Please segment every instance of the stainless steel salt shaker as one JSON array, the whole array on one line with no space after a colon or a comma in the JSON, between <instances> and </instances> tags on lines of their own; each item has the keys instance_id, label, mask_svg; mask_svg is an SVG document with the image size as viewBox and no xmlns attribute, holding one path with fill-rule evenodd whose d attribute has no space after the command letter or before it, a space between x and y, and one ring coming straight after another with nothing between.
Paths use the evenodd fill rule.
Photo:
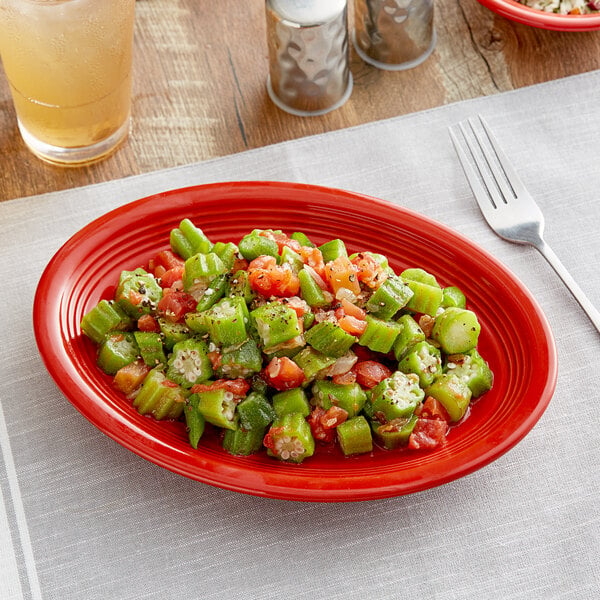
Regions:
<instances>
[{"instance_id":1,"label":"stainless steel salt shaker","mask_svg":"<svg viewBox=\"0 0 600 600\"><path fill-rule=\"evenodd\" d=\"M298 116L311 116L324 114L343 105L350 96L352 88L352 77L350 72L347 15L347 0L266 0L267 35L269 52L269 73L267 88L270 98L282 110Z\"/></svg>"},{"instance_id":2,"label":"stainless steel salt shaker","mask_svg":"<svg viewBox=\"0 0 600 600\"><path fill-rule=\"evenodd\" d=\"M429 57L436 44L436 36L433 19L434 15L434 0L354 0L354 26L353 41L356 51L364 61L381 69L390 70L402 70L412 68L420 64Z\"/></svg>"}]
</instances>

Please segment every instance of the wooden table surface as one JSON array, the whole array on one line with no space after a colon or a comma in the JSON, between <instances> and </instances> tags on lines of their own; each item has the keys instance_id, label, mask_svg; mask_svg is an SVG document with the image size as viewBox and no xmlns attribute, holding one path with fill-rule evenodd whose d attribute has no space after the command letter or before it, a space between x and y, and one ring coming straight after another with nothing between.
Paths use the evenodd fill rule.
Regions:
<instances>
[{"instance_id":1,"label":"wooden table surface","mask_svg":"<svg viewBox=\"0 0 600 600\"><path fill-rule=\"evenodd\" d=\"M355 85L350 100L341 108L324 116L305 118L292 116L276 108L267 96L265 85L268 68L264 0L137 0L136 11L132 130L128 141L118 152L96 165L80 168L61 168L45 164L27 151L19 135L6 77L0 74L0 201L90 184L231 154L275 143L405 114L479 96L489 95L600 68L600 32L562 33L531 28L495 15L474 0L435 0L435 20L439 43L430 58L415 69L399 72L382 71L363 63L352 49L350 60Z\"/></svg>"}]
</instances>

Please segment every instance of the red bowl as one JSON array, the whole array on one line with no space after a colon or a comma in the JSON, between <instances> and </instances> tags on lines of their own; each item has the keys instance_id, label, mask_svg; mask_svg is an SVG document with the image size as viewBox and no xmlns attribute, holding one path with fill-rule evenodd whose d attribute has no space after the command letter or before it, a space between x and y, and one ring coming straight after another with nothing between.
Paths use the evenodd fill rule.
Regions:
<instances>
[{"instance_id":1,"label":"red bowl","mask_svg":"<svg viewBox=\"0 0 600 600\"><path fill-rule=\"evenodd\" d=\"M551 13L532 8L513 0L477 0L484 6L496 13L511 20L527 25L549 30L577 32L578 31L590 31L600 29L600 13L596 13L580 15L567 15Z\"/></svg>"},{"instance_id":2,"label":"red bowl","mask_svg":"<svg viewBox=\"0 0 600 600\"><path fill-rule=\"evenodd\" d=\"M517 444L538 421L553 394L558 367L553 336L542 310L527 289L502 264L467 239L440 224L408 210L374 198L350 192L300 184L268 182L239 182L208 185L170 191L133 202L100 217L72 237L55 255L42 275L35 297L33 317L37 343L47 369L69 401L96 427L125 447L160 466L193 479L219 487L260 496L307 501L354 501L401 495L443 484L483 467ZM479 347L495 374L494 388L472 405L468 419L450 431L445 446L432 452L374 450L372 454L345 458L338 449L318 451L301 465L283 464L261 453L250 457L232 457L222 450L217 435L205 434L197 451L189 446L182 422L161 423L139 415L129 402L111 388L110 380L95 366L95 346L81 334L79 323L83 315L101 299L112 297L120 270L143 266L158 251L168 246L168 231L188 216L215 241L237 240L252 228L280 228L287 232L303 231L318 243L341 236L351 252L368 249L386 254L396 270L418 265L435 274L442 285L456 284L465 292L470 307L478 314L482 329Z\"/></svg>"}]
</instances>

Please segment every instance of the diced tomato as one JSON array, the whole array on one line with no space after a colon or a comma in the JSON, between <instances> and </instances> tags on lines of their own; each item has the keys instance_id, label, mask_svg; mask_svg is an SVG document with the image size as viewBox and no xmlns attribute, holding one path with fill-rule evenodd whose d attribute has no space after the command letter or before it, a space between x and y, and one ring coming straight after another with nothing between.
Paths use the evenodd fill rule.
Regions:
<instances>
[{"instance_id":1,"label":"diced tomato","mask_svg":"<svg viewBox=\"0 0 600 600\"><path fill-rule=\"evenodd\" d=\"M300 254L304 263L313 269L321 278L325 278L325 265L322 253L319 249L315 247L302 246L300 249Z\"/></svg>"},{"instance_id":2,"label":"diced tomato","mask_svg":"<svg viewBox=\"0 0 600 600\"><path fill-rule=\"evenodd\" d=\"M213 370L216 370L221 366L222 356L220 352L215 350L208 353L207 356L211 362L211 363Z\"/></svg>"},{"instance_id":3,"label":"diced tomato","mask_svg":"<svg viewBox=\"0 0 600 600\"><path fill-rule=\"evenodd\" d=\"M250 387L249 383L244 378L239 378L230 380L223 379L217 380L209 384L195 384L191 389L191 393L198 393L223 389L233 394L237 398L245 397Z\"/></svg>"},{"instance_id":4,"label":"diced tomato","mask_svg":"<svg viewBox=\"0 0 600 600\"><path fill-rule=\"evenodd\" d=\"M113 382L114 387L126 395L129 395L139 388L150 369L141 359L139 359L125 366L118 370L114 377Z\"/></svg>"},{"instance_id":5,"label":"diced tomato","mask_svg":"<svg viewBox=\"0 0 600 600\"><path fill-rule=\"evenodd\" d=\"M344 409L338 406L333 405L321 416L320 420L322 425L324 429L335 429L339 425L347 420L348 416L348 412Z\"/></svg>"},{"instance_id":6,"label":"diced tomato","mask_svg":"<svg viewBox=\"0 0 600 600\"><path fill-rule=\"evenodd\" d=\"M297 295L300 289L300 283L297 275L286 265L278 266L274 257L268 256L259 256L250 263L248 270L250 287L262 295L267 297L271 296L288 297Z\"/></svg>"},{"instance_id":7,"label":"diced tomato","mask_svg":"<svg viewBox=\"0 0 600 600\"><path fill-rule=\"evenodd\" d=\"M310 312L310 308L308 304L301 298L297 296L291 297L284 300L285 304L294 310L299 318L303 317L306 313Z\"/></svg>"},{"instance_id":8,"label":"diced tomato","mask_svg":"<svg viewBox=\"0 0 600 600\"><path fill-rule=\"evenodd\" d=\"M437 448L445 443L445 437L448 430L448 423L439 419L427 419L419 417L409 438L408 447L412 449L422 449L431 450Z\"/></svg>"},{"instance_id":9,"label":"diced tomato","mask_svg":"<svg viewBox=\"0 0 600 600\"><path fill-rule=\"evenodd\" d=\"M129 292L128 297L130 303L135 306L139 305L143 300L144 296L135 290L130 288Z\"/></svg>"},{"instance_id":10,"label":"diced tomato","mask_svg":"<svg viewBox=\"0 0 600 600\"><path fill-rule=\"evenodd\" d=\"M311 412L307 419L307 421L311 428L312 435L316 440L327 443L333 441L335 434L335 429L325 429L320 419L327 413L321 406L316 406Z\"/></svg>"},{"instance_id":11,"label":"diced tomato","mask_svg":"<svg viewBox=\"0 0 600 600\"><path fill-rule=\"evenodd\" d=\"M369 254L363 253L359 253L352 261L356 268L359 281L364 282L370 289L377 289L387 278L387 274L378 262Z\"/></svg>"},{"instance_id":12,"label":"diced tomato","mask_svg":"<svg viewBox=\"0 0 600 600\"><path fill-rule=\"evenodd\" d=\"M263 231L259 233L260 236L269 238L277 243L279 250L280 255L283 247L288 247L297 253L299 253L301 247L298 241L293 240L283 233L276 233L269 231Z\"/></svg>"},{"instance_id":13,"label":"diced tomato","mask_svg":"<svg viewBox=\"0 0 600 600\"><path fill-rule=\"evenodd\" d=\"M184 292L171 290L169 293L163 295L157 306L158 313L171 322L177 322L182 321L186 313L196 310L197 302L191 295Z\"/></svg>"},{"instance_id":14,"label":"diced tomato","mask_svg":"<svg viewBox=\"0 0 600 600\"><path fill-rule=\"evenodd\" d=\"M325 275L330 287L335 294L341 288L348 289L356 295L360 294L360 284L357 275L357 270L350 260L346 256L341 256L332 261L328 262L325 266Z\"/></svg>"},{"instance_id":15,"label":"diced tomato","mask_svg":"<svg viewBox=\"0 0 600 600\"><path fill-rule=\"evenodd\" d=\"M367 314L365 310L362 309L345 298L341 300L341 307L345 315L351 316L357 319L364 320Z\"/></svg>"},{"instance_id":16,"label":"diced tomato","mask_svg":"<svg viewBox=\"0 0 600 600\"><path fill-rule=\"evenodd\" d=\"M442 404L436 399L428 395L424 403L419 408L418 415L425 419L439 419L449 423L451 419L448 413Z\"/></svg>"},{"instance_id":17,"label":"diced tomato","mask_svg":"<svg viewBox=\"0 0 600 600\"><path fill-rule=\"evenodd\" d=\"M351 384L356 382L356 374L353 369L343 374L338 375L334 375L332 378L333 383L340 385L346 385Z\"/></svg>"},{"instance_id":18,"label":"diced tomato","mask_svg":"<svg viewBox=\"0 0 600 600\"><path fill-rule=\"evenodd\" d=\"M232 273L235 273L240 270L247 270L249 266L249 262L245 258L235 257L231 270Z\"/></svg>"},{"instance_id":19,"label":"diced tomato","mask_svg":"<svg viewBox=\"0 0 600 600\"><path fill-rule=\"evenodd\" d=\"M160 284L162 288L172 288L176 282L180 282L182 280L184 271L184 266L177 266L165 271L160 277Z\"/></svg>"},{"instance_id":20,"label":"diced tomato","mask_svg":"<svg viewBox=\"0 0 600 600\"><path fill-rule=\"evenodd\" d=\"M271 427L265 436L263 440L263 445L267 448L273 450L274 448L274 441L273 436L279 434L283 431L283 427Z\"/></svg>"},{"instance_id":21,"label":"diced tomato","mask_svg":"<svg viewBox=\"0 0 600 600\"><path fill-rule=\"evenodd\" d=\"M151 332L160 333L160 327L156 319L150 314L146 314L141 316L138 320L137 324L140 331L145 332Z\"/></svg>"},{"instance_id":22,"label":"diced tomato","mask_svg":"<svg viewBox=\"0 0 600 600\"><path fill-rule=\"evenodd\" d=\"M358 319L356 317L349 315L345 315L338 319L338 323L341 328L348 333L352 335L359 336L363 334L367 328L367 321Z\"/></svg>"},{"instance_id":23,"label":"diced tomato","mask_svg":"<svg viewBox=\"0 0 600 600\"><path fill-rule=\"evenodd\" d=\"M392 372L388 367L379 362L371 360L367 360L365 361L359 361L353 368L356 374L356 380L363 388L371 389L383 380L391 376Z\"/></svg>"},{"instance_id":24,"label":"diced tomato","mask_svg":"<svg viewBox=\"0 0 600 600\"><path fill-rule=\"evenodd\" d=\"M287 357L274 357L267 366L264 371L264 378L267 384L280 391L291 389L298 387L304 382L305 378L303 370L293 361Z\"/></svg>"},{"instance_id":25,"label":"diced tomato","mask_svg":"<svg viewBox=\"0 0 600 600\"><path fill-rule=\"evenodd\" d=\"M157 279L161 278L167 271L162 265L159 265L154 268L149 270L151 270L151 271Z\"/></svg>"},{"instance_id":26,"label":"diced tomato","mask_svg":"<svg viewBox=\"0 0 600 600\"><path fill-rule=\"evenodd\" d=\"M361 346L358 344L354 344L351 349L354 353L358 357L359 361L374 360L378 360L379 355L371 350L365 346Z\"/></svg>"},{"instance_id":27,"label":"diced tomato","mask_svg":"<svg viewBox=\"0 0 600 600\"><path fill-rule=\"evenodd\" d=\"M156 269L158 266L162 266L165 270L169 270L176 267L184 265L184 260L178 256L170 250L165 250L160 252L151 260L148 267L152 270Z\"/></svg>"}]
</instances>

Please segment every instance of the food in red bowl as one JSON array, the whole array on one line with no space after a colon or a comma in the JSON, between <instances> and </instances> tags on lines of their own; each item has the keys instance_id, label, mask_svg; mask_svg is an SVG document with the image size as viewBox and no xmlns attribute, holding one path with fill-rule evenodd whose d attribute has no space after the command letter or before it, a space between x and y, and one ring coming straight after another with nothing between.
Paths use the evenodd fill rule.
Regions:
<instances>
[{"instance_id":1,"label":"food in red bowl","mask_svg":"<svg viewBox=\"0 0 600 600\"><path fill-rule=\"evenodd\" d=\"M600 29L600 6L595 0L588 2L581 0L524 0L520 2L513 0L477 0L484 6L498 14L511 20L528 25L549 30L564 31L590 31Z\"/></svg>"},{"instance_id":2,"label":"food in red bowl","mask_svg":"<svg viewBox=\"0 0 600 600\"><path fill-rule=\"evenodd\" d=\"M556 383L557 359L553 336L542 310L524 285L498 261L458 233L423 216L378 199L346 191L300 184L269 182L233 182L176 190L133 202L104 215L75 234L54 256L41 278L35 298L33 318L37 342L46 367L68 400L93 424L123 446L158 465L201 482L249 494L295 500L322 501L366 500L410 493L446 483L485 466L517 444L537 422L551 398ZM161 422L139 413L97 366L97 348L81 331L82 318L104 298L112 297L121 272L145 265L167 246L168 234L187 217L197 223L211 240L224 243L241 237L249 230L270 228L275 221L283 231L303 231L316 245L342 237L351 253L366 249L386 255L396 273L416 265L434 274L441 286L457 285L462 290L482 326L477 346L494 373L494 386L472 405L467 420L449 431L444 444L432 450L387 450L378 446L364 454L345 456L338 446L324 447L300 465L273 459L262 452L248 456L233 456L224 450L219 435L204 436L196 449L190 445L188 433L182 421Z\"/></svg>"}]
</instances>

